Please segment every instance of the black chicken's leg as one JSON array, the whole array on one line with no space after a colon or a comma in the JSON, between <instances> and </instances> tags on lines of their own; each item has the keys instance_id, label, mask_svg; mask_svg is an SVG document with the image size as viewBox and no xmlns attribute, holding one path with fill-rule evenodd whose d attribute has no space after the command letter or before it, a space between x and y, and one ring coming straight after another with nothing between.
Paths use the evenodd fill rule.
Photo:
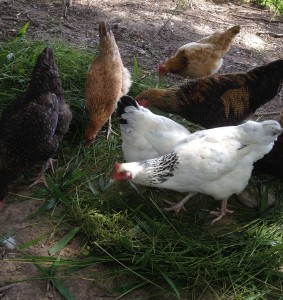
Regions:
<instances>
[{"instance_id":1,"label":"black chicken's leg","mask_svg":"<svg viewBox=\"0 0 283 300\"><path fill-rule=\"evenodd\" d=\"M48 187L48 185L45 177L45 173L48 168L50 168L53 174L55 173L53 163L53 162L57 161L55 159L49 158L45 164L43 166L41 171L39 175L36 179L28 188L29 189L38 184L43 183L44 185L44 186Z\"/></svg>"}]
</instances>

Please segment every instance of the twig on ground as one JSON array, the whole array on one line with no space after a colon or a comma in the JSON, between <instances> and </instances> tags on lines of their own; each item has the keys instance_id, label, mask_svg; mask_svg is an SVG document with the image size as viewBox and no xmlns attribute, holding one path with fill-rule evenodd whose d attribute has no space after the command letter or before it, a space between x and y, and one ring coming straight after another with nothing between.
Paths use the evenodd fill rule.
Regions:
<instances>
[{"instance_id":1,"label":"twig on ground","mask_svg":"<svg viewBox=\"0 0 283 300\"><path fill-rule=\"evenodd\" d=\"M0 287L0 293L3 293L15 286L14 282L13 284L5 285L7 286Z\"/></svg>"},{"instance_id":2,"label":"twig on ground","mask_svg":"<svg viewBox=\"0 0 283 300\"><path fill-rule=\"evenodd\" d=\"M283 36L283 34L279 34L272 32L256 32L256 35L260 35L258 36L262 35L267 34L265 35L270 35L271 37L278 38L282 38Z\"/></svg>"},{"instance_id":3,"label":"twig on ground","mask_svg":"<svg viewBox=\"0 0 283 300\"><path fill-rule=\"evenodd\" d=\"M271 115L280 114L280 111L272 111L270 112L258 112L254 113L254 115L259 116L267 115Z\"/></svg>"}]
</instances>

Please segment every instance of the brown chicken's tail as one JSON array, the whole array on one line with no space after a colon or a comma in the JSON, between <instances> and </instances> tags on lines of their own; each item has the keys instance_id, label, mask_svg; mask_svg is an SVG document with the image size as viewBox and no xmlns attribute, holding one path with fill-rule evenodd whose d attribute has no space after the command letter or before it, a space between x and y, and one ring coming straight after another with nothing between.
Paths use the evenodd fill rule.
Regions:
<instances>
[{"instance_id":1,"label":"brown chicken's tail","mask_svg":"<svg viewBox=\"0 0 283 300\"><path fill-rule=\"evenodd\" d=\"M112 31L110 29L108 25L103 21L99 23L99 39L100 37L99 48L100 52L104 53L104 52L118 49L117 45L116 44L115 38Z\"/></svg>"},{"instance_id":2,"label":"brown chicken's tail","mask_svg":"<svg viewBox=\"0 0 283 300\"><path fill-rule=\"evenodd\" d=\"M240 27L241 29L240 25L236 25L232 27L227 30L226 33L230 33L231 35L236 36L236 33L237 35L240 31Z\"/></svg>"},{"instance_id":3,"label":"brown chicken's tail","mask_svg":"<svg viewBox=\"0 0 283 300\"><path fill-rule=\"evenodd\" d=\"M210 43L214 45L215 49L215 50L219 51L219 55L222 56L229 50L236 36L240 31L240 25L236 25L222 32L216 32L213 34L198 41L200 43Z\"/></svg>"},{"instance_id":4,"label":"brown chicken's tail","mask_svg":"<svg viewBox=\"0 0 283 300\"><path fill-rule=\"evenodd\" d=\"M103 20L99 25L99 36L100 38L105 37L107 37L107 35L109 32L109 28L107 27L105 22Z\"/></svg>"}]
</instances>

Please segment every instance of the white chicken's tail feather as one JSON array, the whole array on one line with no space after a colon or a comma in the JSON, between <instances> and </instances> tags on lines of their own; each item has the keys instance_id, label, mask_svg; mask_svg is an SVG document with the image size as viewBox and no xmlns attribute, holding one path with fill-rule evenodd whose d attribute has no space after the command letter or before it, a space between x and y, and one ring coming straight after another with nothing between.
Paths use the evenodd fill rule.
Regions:
<instances>
[{"instance_id":1,"label":"white chicken's tail feather","mask_svg":"<svg viewBox=\"0 0 283 300\"><path fill-rule=\"evenodd\" d=\"M132 80L131 75L128 69L124 67L123 66L122 73L122 87L121 89L122 95L126 95L129 91L132 84Z\"/></svg>"},{"instance_id":2,"label":"white chicken's tail feather","mask_svg":"<svg viewBox=\"0 0 283 300\"><path fill-rule=\"evenodd\" d=\"M123 96L118 103L117 113L121 119L120 122L123 143L122 144L123 151L126 161L135 161L153 158L168 153L178 141L188 136L190 133L186 128L170 119L154 114L148 109L141 106L130 96Z\"/></svg>"}]
</instances>

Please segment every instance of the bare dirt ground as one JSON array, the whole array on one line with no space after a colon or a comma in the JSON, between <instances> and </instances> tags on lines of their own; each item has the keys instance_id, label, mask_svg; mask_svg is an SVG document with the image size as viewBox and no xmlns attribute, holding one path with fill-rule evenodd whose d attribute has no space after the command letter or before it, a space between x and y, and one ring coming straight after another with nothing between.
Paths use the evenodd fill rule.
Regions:
<instances>
[{"instance_id":1,"label":"bare dirt ground","mask_svg":"<svg viewBox=\"0 0 283 300\"><path fill-rule=\"evenodd\" d=\"M27 33L28 38L48 40L58 38L83 48L91 48L96 49L98 42L98 23L103 20L109 23L115 36L125 65L132 71L134 55L137 58L140 68L149 72L156 72L157 65L175 52L178 47L184 44L210 34L217 30L224 29L237 24L241 24L241 31L225 58L221 73L239 71L244 71L250 68L276 59L283 58L283 44L282 40L283 24L283 16L274 19L271 12L234 1L218 1L192 0L192 7L185 5L188 1L152 0L137 1L133 0L74 0L71 8L64 3L68 1L0 0L0 41L10 40L26 22L30 19L30 26ZM11 194L10 199L2 209L0 216L0 235L11 230L15 231L14 235L18 245L25 243L42 235L42 241L35 246L29 247L28 252L34 255L48 255L47 250L65 233L53 235L50 221L41 216L34 219L25 219L28 215L41 205L40 199L30 199ZM0 252L2 258L0 272L0 287L14 280L21 280L40 275L36 268L31 264L18 261L21 256L21 252L16 250L5 250L1 245ZM47 288L47 280L32 280L19 283L4 293L0 298L7 300L18 299L62 299L60 295ZM101 286L92 281L77 278L63 280L66 285L77 299L115 299L115 295L110 293L111 282L106 282ZM276 119L283 105L282 91L276 98L257 111L256 117L267 114ZM76 238L59 254L64 258L75 257L84 241L80 238ZM147 291L142 291L124 299L149 299L151 293ZM173 81L180 81L180 78L171 76ZM97 270L87 270L86 272L101 272Z\"/></svg>"}]
</instances>

